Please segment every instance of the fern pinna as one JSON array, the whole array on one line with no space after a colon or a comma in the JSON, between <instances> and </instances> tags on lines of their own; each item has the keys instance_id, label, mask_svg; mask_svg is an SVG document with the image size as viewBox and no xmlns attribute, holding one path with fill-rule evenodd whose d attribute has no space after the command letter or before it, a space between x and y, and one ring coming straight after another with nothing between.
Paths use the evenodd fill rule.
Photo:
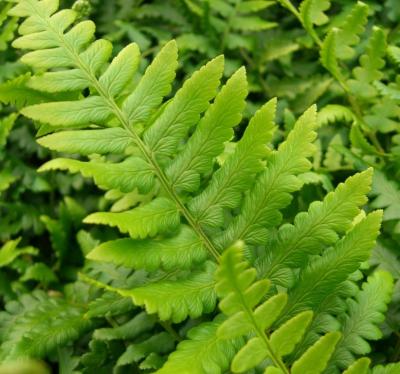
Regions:
<instances>
[{"instance_id":1,"label":"fern pinna","mask_svg":"<svg viewBox=\"0 0 400 374\"><path fill-rule=\"evenodd\" d=\"M126 237L100 244L87 255L90 260L113 263L146 273L146 282L133 288L117 288L83 276L86 281L131 299L135 305L144 306L147 313L157 315L160 320L178 324L189 318L205 321L192 329L160 369L159 373L195 373L248 372L254 368L270 373L333 373L350 366L345 373L368 373L369 359L355 359L370 352L368 341L380 338L378 326L383 320L392 289L392 280L386 272L376 272L359 290L359 266L368 259L380 227L381 212L361 213L371 182L371 169L354 175L320 201L311 204L308 211L299 213L292 223L284 222L282 210L290 205L294 193L302 188L302 175L309 171L316 137L317 113L313 105L298 120L284 142L276 149L270 145L275 128L276 99L270 100L254 114L240 140L234 141L233 128L241 122L247 93L246 70L241 67L220 87L224 66L223 56L216 57L196 72L168 100L178 64L176 43L172 41L166 44L139 78L137 71L140 63L140 52L136 44L127 45L110 61L113 46L106 40L94 40L95 26L91 21L75 22L76 13L69 9L58 11L58 0L19 0L9 13L25 19L19 29L21 36L14 41L14 48L31 49L21 59L36 72L27 84L33 89L49 93L70 92L70 101L45 102L25 107L22 114L41 124L39 143L52 150L92 157L89 162L66 157L55 159L40 167L42 171L64 169L91 177L101 189L116 191L125 198L123 211L100 212L89 215L84 222L115 227Z\"/></svg>"}]
</instances>

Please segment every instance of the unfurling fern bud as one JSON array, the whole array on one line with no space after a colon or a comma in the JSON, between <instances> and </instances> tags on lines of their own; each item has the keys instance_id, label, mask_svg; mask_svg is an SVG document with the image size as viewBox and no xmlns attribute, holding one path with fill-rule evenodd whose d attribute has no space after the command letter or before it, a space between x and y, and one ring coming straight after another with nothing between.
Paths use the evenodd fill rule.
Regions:
<instances>
[{"instance_id":1,"label":"unfurling fern bud","mask_svg":"<svg viewBox=\"0 0 400 374\"><path fill-rule=\"evenodd\" d=\"M90 0L76 0L72 6L72 8L77 14L77 18L80 19L88 17L92 11L92 1Z\"/></svg>"}]
</instances>

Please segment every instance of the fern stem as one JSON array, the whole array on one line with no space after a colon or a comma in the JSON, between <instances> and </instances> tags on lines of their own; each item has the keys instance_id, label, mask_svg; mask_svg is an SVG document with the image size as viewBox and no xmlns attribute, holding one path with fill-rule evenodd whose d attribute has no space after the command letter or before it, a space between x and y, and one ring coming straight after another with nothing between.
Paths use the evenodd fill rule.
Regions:
<instances>
[{"instance_id":1,"label":"fern stem","mask_svg":"<svg viewBox=\"0 0 400 374\"><path fill-rule=\"evenodd\" d=\"M229 16L221 39L220 48L221 53L224 53L226 43L226 39L228 36L231 29L232 21L233 21L233 17L237 14L237 10L238 6L242 1L243 0L235 0L235 3L234 8Z\"/></svg>"},{"instance_id":2,"label":"fern stem","mask_svg":"<svg viewBox=\"0 0 400 374\"><path fill-rule=\"evenodd\" d=\"M254 317L253 311L248 306L241 290L239 286L236 281L238 279L234 276L234 281L232 286L234 287L237 295L239 295L239 298L244 310L251 322L255 329L255 331L258 336L263 342L265 346L274 365L281 369L284 374L290 374L289 370L288 370L280 357L274 351L269 340L267 333L260 328L257 322Z\"/></svg>"},{"instance_id":3,"label":"fern stem","mask_svg":"<svg viewBox=\"0 0 400 374\"><path fill-rule=\"evenodd\" d=\"M296 7L292 4L290 0L278 0L278 1L283 7L287 9L303 24L302 19L300 14Z\"/></svg>"},{"instance_id":4,"label":"fern stem","mask_svg":"<svg viewBox=\"0 0 400 374\"><path fill-rule=\"evenodd\" d=\"M358 102L357 98L350 92L350 90L345 81L334 75L327 69L326 69L336 80L339 84L343 90L346 95L348 101L355 115L357 120L362 126L365 132L367 126L363 118L363 115L361 107ZM298 19L301 24L303 28L307 33L314 41L318 46L320 50L322 47L322 43L319 37L315 32L311 32L304 27L303 21L301 16L299 12L290 0L279 0L282 6L287 9ZM377 149L381 155L381 156L385 156L385 152L378 140L375 133L372 131L366 131L366 135Z\"/></svg>"},{"instance_id":5,"label":"fern stem","mask_svg":"<svg viewBox=\"0 0 400 374\"><path fill-rule=\"evenodd\" d=\"M170 198L174 201L178 209L192 227L193 229L203 242L210 255L219 263L220 253L216 248L200 226L196 222L184 204L171 186L165 174L160 167L150 151L138 135L131 127L128 120L113 98L109 96L104 88L100 83L96 76L92 74L89 67L84 63L71 43L66 40L64 34L59 32L52 27L47 18L43 18L40 14L38 14L47 24L49 29L58 37L60 45L64 47L78 68L83 71L98 93L107 103L122 126L132 137L145 159L152 167L163 188L168 194Z\"/></svg>"},{"instance_id":6,"label":"fern stem","mask_svg":"<svg viewBox=\"0 0 400 374\"><path fill-rule=\"evenodd\" d=\"M161 326L173 337L175 341L179 342L183 341L183 338L176 332L168 321L160 321L162 320L158 321L159 325Z\"/></svg>"}]
</instances>

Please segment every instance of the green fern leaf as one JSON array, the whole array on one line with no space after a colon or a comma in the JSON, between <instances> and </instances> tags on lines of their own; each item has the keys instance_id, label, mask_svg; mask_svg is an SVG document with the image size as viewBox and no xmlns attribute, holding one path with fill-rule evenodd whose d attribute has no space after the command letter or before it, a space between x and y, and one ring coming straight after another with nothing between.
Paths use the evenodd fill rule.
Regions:
<instances>
[{"instance_id":1,"label":"green fern leaf","mask_svg":"<svg viewBox=\"0 0 400 374\"><path fill-rule=\"evenodd\" d=\"M245 197L240 214L231 223L218 241L218 245L221 249L238 240L243 240L249 244L256 244L264 242L268 236L267 228L275 226L281 221L281 215L279 211L290 203L291 197L290 193L299 189L303 183L294 175L306 172L311 165L307 158L312 155L314 148L312 144L316 135L314 131L316 124L316 110L313 106L299 119L285 142L281 144L278 150L271 155L266 169L257 179L251 192Z\"/></svg>"},{"instance_id":2,"label":"green fern leaf","mask_svg":"<svg viewBox=\"0 0 400 374\"><path fill-rule=\"evenodd\" d=\"M191 126L198 122L200 114L208 107L210 100L214 97L222 75L223 65L223 57L218 57L207 64L186 81L182 88L177 92L173 100L167 105L162 114L158 117L154 123L144 134L144 141L151 151L161 159L172 155L175 151L180 141L185 137Z\"/></svg>"},{"instance_id":3,"label":"green fern leaf","mask_svg":"<svg viewBox=\"0 0 400 374\"><path fill-rule=\"evenodd\" d=\"M395 374L399 371L400 367L400 363L394 363L383 366L384 365L379 365L373 368L372 373L375 374Z\"/></svg>"},{"instance_id":4,"label":"green fern leaf","mask_svg":"<svg viewBox=\"0 0 400 374\"><path fill-rule=\"evenodd\" d=\"M324 166L328 168L329 171L333 171L341 168L342 166L343 160L343 156L344 155L339 152L338 153L337 147L344 147L343 141L341 136L340 134L336 134L331 140L326 151L325 157L323 162Z\"/></svg>"},{"instance_id":5,"label":"green fern leaf","mask_svg":"<svg viewBox=\"0 0 400 374\"><path fill-rule=\"evenodd\" d=\"M110 292L106 291L99 297L89 303L88 307L88 311L85 313L85 317L90 318L101 317L105 315L111 316L123 314L130 311L134 308L131 299L122 297L118 294L114 292Z\"/></svg>"},{"instance_id":6,"label":"green fern leaf","mask_svg":"<svg viewBox=\"0 0 400 374\"><path fill-rule=\"evenodd\" d=\"M77 101L70 101L39 104L23 108L21 113L25 116L37 121L55 126L66 127L77 127L87 125L91 123L98 124L104 124L111 118L112 112L108 104L103 97L93 96Z\"/></svg>"},{"instance_id":7,"label":"green fern leaf","mask_svg":"<svg viewBox=\"0 0 400 374\"><path fill-rule=\"evenodd\" d=\"M239 31L246 32L253 32L271 29L277 26L277 23L273 22L269 22L259 17L255 16L236 16L232 18L232 29Z\"/></svg>"},{"instance_id":8,"label":"green fern leaf","mask_svg":"<svg viewBox=\"0 0 400 374\"><path fill-rule=\"evenodd\" d=\"M386 53L386 37L384 31L378 27L374 27L373 32L368 43L365 54L360 57L360 66L355 68L353 72L355 80L349 80L348 84L353 93L361 97L372 97L376 95L376 89L369 83L379 80L383 77L382 69L385 65L384 57Z\"/></svg>"},{"instance_id":9,"label":"green fern leaf","mask_svg":"<svg viewBox=\"0 0 400 374\"><path fill-rule=\"evenodd\" d=\"M6 105L13 105L19 108L23 107L25 105L29 105L47 101L55 99L44 92L40 92L33 89L28 86L28 83L30 79L30 74L24 74L12 80L6 82L0 85L0 102Z\"/></svg>"},{"instance_id":10,"label":"green fern leaf","mask_svg":"<svg viewBox=\"0 0 400 374\"><path fill-rule=\"evenodd\" d=\"M250 187L252 179L263 167L260 161L268 155L268 150L264 144L270 142L275 128L274 122L276 107L276 100L274 99L263 106L254 116L250 121L241 140L238 142L234 152L214 174L208 186L197 196L189 203L189 208L197 222L203 225L210 226L222 225L223 219L223 208L235 208L239 205L241 197L241 193Z\"/></svg>"},{"instance_id":11,"label":"green fern leaf","mask_svg":"<svg viewBox=\"0 0 400 374\"><path fill-rule=\"evenodd\" d=\"M216 97L214 103L207 111L202 119L197 126L196 130L185 146L184 150L180 153L176 157L166 170L166 173L174 189L182 189L188 191L194 191L198 189L200 182L200 178L199 174L209 172L215 157L219 155L223 150L223 143L229 140L233 136L232 128L240 122L241 118L241 114L245 105L245 98L247 94L247 84L244 67L237 71L239 72L234 74Z\"/></svg>"},{"instance_id":12,"label":"green fern leaf","mask_svg":"<svg viewBox=\"0 0 400 374\"><path fill-rule=\"evenodd\" d=\"M123 297L130 297L135 305L144 305L148 314L157 313L161 320L170 320L175 323L179 323L188 317L195 318L199 317L205 313L209 313L214 310L216 303L216 295L214 289L215 285L214 276L215 265L212 263L207 263L205 271L194 271L187 277L175 280L169 280L152 283L129 290L121 289L117 290Z\"/></svg>"},{"instance_id":13,"label":"green fern leaf","mask_svg":"<svg viewBox=\"0 0 400 374\"><path fill-rule=\"evenodd\" d=\"M314 0L304 0L300 6L300 14L303 20L306 30L308 31L312 30L314 24L319 26L324 24L328 22L328 17L323 13L331 7L330 0L324 0L318 2Z\"/></svg>"},{"instance_id":14,"label":"green fern leaf","mask_svg":"<svg viewBox=\"0 0 400 374\"><path fill-rule=\"evenodd\" d=\"M83 318L84 309L80 306L69 303L62 298L53 298L41 291L35 291L34 293L23 295L17 303L13 302L6 306L6 310L0 313L1 326L0 333L3 342L0 347L0 356L2 362L33 357L43 357L51 352L58 347L61 347L71 341L75 340L91 327L91 322Z\"/></svg>"},{"instance_id":15,"label":"green fern leaf","mask_svg":"<svg viewBox=\"0 0 400 374\"><path fill-rule=\"evenodd\" d=\"M249 13L253 13L258 12L271 6L274 5L274 1L260 0L249 0L242 2L238 3L237 7L237 11L244 14Z\"/></svg>"},{"instance_id":16,"label":"green fern leaf","mask_svg":"<svg viewBox=\"0 0 400 374\"><path fill-rule=\"evenodd\" d=\"M318 113L318 122L320 126L325 126L329 124L333 124L337 122L342 121L347 123L351 123L355 120L355 116L353 112L347 107L340 105L330 104L323 107Z\"/></svg>"},{"instance_id":17,"label":"green fern leaf","mask_svg":"<svg viewBox=\"0 0 400 374\"><path fill-rule=\"evenodd\" d=\"M301 356L301 358L295 361L291 369L292 374L298 374L313 373L318 374L323 372L327 365L330 358L334 351L335 347L341 336L341 334L337 332L332 332L327 334L321 338Z\"/></svg>"},{"instance_id":18,"label":"green fern leaf","mask_svg":"<svg viewBox=\"0 0 400 374\"><path fill-rule=\"evenodd\" d=\"M158 333L160 334L155 334L149 338L139 343L135 344L129 345L125 352L119 357L117 362L117 366L122 366L130 364L135 362L139 362L150 355L155 353L162 354L167 353L174 349L174 342L172 338L169 334L165 332Z\"/></svg>"},{"instance_id":19,"label":"green fern leaf","mask_svg":"<svg viewBox=\"0 0 400 374\"><path fill-rule=\"evenodd\" d=\"M400 190L398 186L395 182L388 179L382 171L377 171L374 175L372 190L372 194L378 196L374 201L373 199L371 206L374 208L384 208L384 215L383 219L384 221L396 219L400 219Z\"/></svg>"},{"instance_id":20,"label":"green fern leaf","mask_svg":"<svg viewBox=\"0 0 400 374\"><path fill-rule=\"evenodd\" d=\"M188 332L188 338L191 340L185 340L179 344L176 351L170 355L165 365L155 373L162 374L178 373L187 374L221 374L229 368L230 362L236 353L238 349L242 344L242 339L228 340L222 339L217 336L216 332L222 320L221 315L212 322L207 322L195 327Z\"/></svg>"},{"instance_id":21,"label":"green fern leaf","mask_svg":"<svg viewBox=\"0 0 400 374\"><path fill-rule=\"evenodd\" d=\"M104 154L112 153L119 154L123 153L126 148L132 143L132 138L122 128L113 128L109 129L69 131L64 131L44 136L37 140L39 144L52 150L68 153L74 153L84 155L90 155L95 153Z\"/></svg>"},{"instance_id":22,"label":"green fern leaf","mask_svg":"<svg viewBox=\"0 0 400 374\"><path fill-rule=\"evenodd\" d=\"M369 8L365 3L358 1L344 21L340 26L337 34L336 45L336 54L337 58L342 59L349 59L353 57L355 53L352 46L359 44L359 36L364 30L365 24L367 23L367 19Z\"/></svg>"},{"instance_id":23,"label":"green fern leaf","mask_svg":"<svg viewBox=\"0 0 400 374\"><path fill-rule=\"evenodd\" d=\"M263 274L279 284L287 284L288 280L282 277L285 273L285 268L293 268L300 267L304 264L307 254L319 254L325 246L334 244L338 240L338 235L343 233L350 228L352 221L359 212L359 207L365 204L367 200L366 195L370 188L372 176L372 168L347 179L345 183L339 185L335 191L328 194L322 202L313 202L310 206L308 211L297 215L293 225L285 225L280 228L277 241L271 245L271 252L262 264Z\"/></svg>"},{"instance_id":24,"label":"green fern leaf","mask_svg":"<svg viewBox=\"0 0 400 374\"><path fill-rule=\"evenodd\" d=\"M154 316L148 316L145 312L141 312L127 322L112 328L104 328L96 329L93 334L93 338L99 340L104 340L108 341L115 340L132 340L140 336L143 332L150 331L154 326L157 320Z\"/></svg>"},{"instance_id":25,"label":"green fern leaf","mask_svg":"<svg viewBox=\"0 0 400 374\"><path fill-rule=\"evenodd\" d=\"M326 298L330 296L337 286L344 281L359 268L360 264L368 259L379 231L382 216L382 212L378 211L370 214L345 235L331 250L326 250L324 254L310 263L300 274L300 279L289 293L289 301L283 314L282 319L290 318L303 310L317 308Z\"/></svg>"},{"instance_id":26,"label":"green fern leaf","mask_svg":"<svg viewBox=\"0 0 400 374\"><path fill-rule=\"evenodd\" d=\"M320 40L319 39L314 29L314 24L319 26L324 24L328 22L328 17L323 13L331 7L330 0L324 0L320 1L316 0L304 0L301 4L299 9L299 13L304 27L309 34L314 36L315 40Z\"/></svg>"},{"instance_id":27,"label":"green fern leaf","mask_svg":"<svg viewBox=\"0 0 400 374\"><path fill-rule=\"evenodd\" d=\"M118 265L122 265L131 268L138 269L142 268L151 271L161 268L168 270L179 268L189 268L195 263L200 263L207 259L207 253L201 242L194 232L188 226L182 226L178 234L170 238L166 238L155 241L146 239L142 240L122 239L103 243L94 249L88 254L87 258L98 261L110 262Z\"/></svg>"},{"instance_id":28,"label":"green fern leaf","mask_svg":"<svg viewBox=\"0 0 400 374\"><path fill-rule=\"evenodd\" d=\"M357 123L353 123L350 133L350 139L353 147L356 148L360 149L367 155L380 155L379 151L372 145L370 144L364 135L360 127Z\"/></svg>"},{"instance_id":29,"label":"green fern leaf","mask_svg":"<svg viewBox=\"0 0 400 374\"><path fill-rule=\"evenodd\" d=\"M136 157L130 157L120 163L90 162L84 162L76 160L62 158L54 159L46 163L39 168L40 172L52 170L68 170L72 173L80 172L84 177L92 177L97 185L101 188L106 189L117 189L123 192L130 192L137 188L144 193L150 191L154 184L154 175L149 165L143 159Z\"/></svg>"},{"instance_id":30,"label":"green fern leaf","mask_svg":"<svg viewBox=\"0 0 400 374\"><path fill-rule=\"evenodd\" d=\"M284 373L289 373L281 357L290 354L301 339L308 325L311 321L313 313L308 311L299 314L282 325L273 332L270 337L265 332L279 315L287 301L286 295L280 294L274 296L257 307L269 289L270 281L263 279L255 282L257 274L255 268L249 268L247 262L243 260L242 250L243 244L239 243L225 251L221 259L221 263L216 275L217 280L216 291L222 299L218 307L226 314L230 316L218 329L218 335L227 338L244 335L253 336L239 352L232 361L232 371L237 372L243 372L252 368L268 357L272 360L273 364Z\"/></svg>"},{"instance_id":31,"label":"green fern leaf","mask_svg":"<svg viewBox=\"0 0 400 374\"><path fill-rule=\"evenodd\" d=\"M177 227L179 223L179 215L175 206L171 200L164 198L157 198L149 203L132 210L118 213L100 212L92 214L85 218L84 223L101 224L117 227L122 233L129 233L132 238L144 238L148 236L153 236L161 232L167 232Z\"/></svg>"},{"instance_id":32,"label":"green fern leaf","mask_svg":"<svg viewBox=\"0 0 400 374\"><path fill-rule=\"evenodd\" d=\"M122 105L122 112L126 115L127 119L132 126L138 123L146 123L155 110L160 104L162 100L171 90L171 83L175 76L175 71L177 67L177 44L173 41L166 44L158 54L146 71L144 75L135 89L127 98Z\"/></svg>"},{"instance_id":33,"label":"green fern leaf","mask_svg":"<svg viewBox=\"0 0 400 374\"><path fill-rule=\"evenodd\" d=\"M52 93L61 92L76 91L80 91L88 87L90 83L82 71L78 69L73 69L68 71L54 72L47 72L41 75L34 76L27 82L27 86L31 88L39 91Z\"/></svg>"},{"instance_id":34,"label":"green fern leaf","mask_svg":"<svg viewBox=\"0 0 400 374\"><path fill-rule=\"evenodd\" d=\"M11 114L5 117L1 118L0 123L0 147L2 147L6 144L8 136L10 133L18 117L18 115L14 113Z\"/></svg>"},{"instance_id":35,"label":"green fern leaf","mask_svg":"<svg viewBox=\"0 0 400 374\"><path fill-rule=\"evenodd\" d=\"M341 321L342 325L341 331L342 337L331 360L331 366L335 365L341 368L345 367L354 361L354 355L362 355L370 352L371 349L367 341L379 339L382 335L378 325L384 321L385 317L384 313L387 309L387 305L390 301L393 288L393 279L389 273L382 271L378 271L371 275L356 296L355 300L351 299L347 300L348 312Z\"/></svg>"},{"instance_id":36,"label":"green fern leaf","mask_svg":"<svg viewBox=\"0 0 400 374\"><path fill-rule=\"evenodd\" d=\"M270 338L272 348L276 352L281 356L287 355L291 353L295 347L296 344L300 341L304 334L307 327L310 323L314 314L310 311L306 311L299 314L286 322L275 331L272 334Z\"/></svg>"},{"instance_id":37,"label":"green fern leaf","mask_svg":"<svg viewBox=\"0 0 400 374\"><path fill-rule=\"evenodd\" d=\"M107 70L103 73L99 79L99 83L107 90L107 94L111 97L115 97L119 96L127 84L128 84L135 74L139 64L139 57L140 53L137 44L130 44L123 49L113 60Z\"/></svg>"},{"instance_id":38,"label":"green fern leaf","mask_svg":"<svg viewBox=\"0 0 400 374\"><path fill-rule=\"evenodd\" d=\"M14 240L10 240L3 244L0 250L0 268L6 266L10 264L18 257L25 254L29 254L33 255L37 254L37 250L35 248L31 247L18 248L21 238Z\"/></svg>"},{"instance_id":39,"label":"green fern leaf","mask_svg":"<svg viewBox=\"0 0 400 374\"><path fill-rule=\"evenodd\" d=\"M203 35L199 35L190 33L184 33L186 34L180 35L176 38L176 41L180 51L186 51L188 50L193 51L197 51L209 57L213 57L217 54L214 47L208 38Z\"/></svg>"},{"instance_id":40,"label":"green fern leaf","mask_svg":"<svg viewBox=\"0 0 400 374\"><path fill-rule=\"evenodd\" d=\"M337 50L338 38L339 30L336 28L332 28L327 35L324 40L322 46L320 50L320 57L322 65L331 73L333 77L337 79L340 83L344 81L343 75L339 66L337 55Z\"/></svg>"},{"instance_id":41,"label":"green fern leaf","mask_svg":"<svg viewBox=\"0 0 400 374\"><path fill-rule=\"evenodd\" d=\"M32 266L28 267L25 273L20 279L24 282L31 280L34 280L44 285L54 284L54 283L58 282L58 278L55 274L52 269L51 269L45 264L41 262L35 262Z\"/></svg>"},{"instance_id":42,"label":"green fern leaf","mask_svg":"<svg viewBox=\"0 0 400 374\"><path fill-rule=\"evenodd\" d=\"M356 361L348 368L342 373L344 374L368 374L369 370L370 360L367 358L361 358Z\"/></svg>"}]
</instances>

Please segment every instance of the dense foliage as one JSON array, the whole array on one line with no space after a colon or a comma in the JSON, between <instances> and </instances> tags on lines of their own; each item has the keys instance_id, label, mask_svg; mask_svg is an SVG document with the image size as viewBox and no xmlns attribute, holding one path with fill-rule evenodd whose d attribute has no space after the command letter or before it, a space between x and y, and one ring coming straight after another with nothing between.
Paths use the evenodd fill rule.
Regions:
<instances>
[{"instance_id":1,"label":"dense foliage","mask_svg":"<svg viewBox=\"0 0 400 374\"><path fill-rule=\"evenodd\" d=\"M400 55L399 7L396 0L358 2L351 0L146 0L77 0L4 0L0 2L0 196L0 304L0 373L192 373L395 374L400 372L400 262L398 252L400 241L400 105L399 69Z\"/></svg>"}]
</instances>

